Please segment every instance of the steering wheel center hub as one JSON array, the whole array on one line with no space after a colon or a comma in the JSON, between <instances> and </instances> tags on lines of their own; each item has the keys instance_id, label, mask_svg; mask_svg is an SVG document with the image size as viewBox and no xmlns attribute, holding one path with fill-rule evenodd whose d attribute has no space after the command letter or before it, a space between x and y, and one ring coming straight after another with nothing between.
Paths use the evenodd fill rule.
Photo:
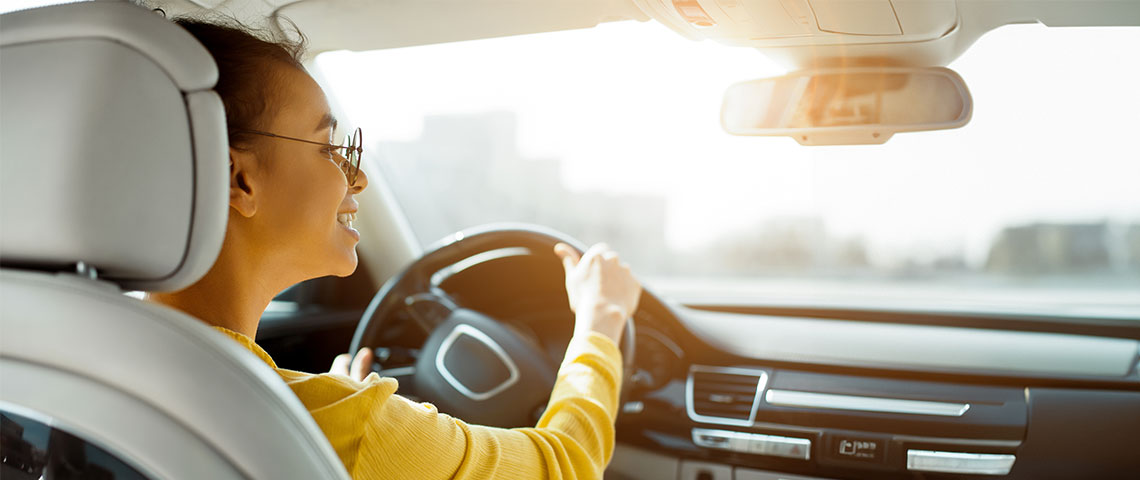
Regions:
<instances>
[{"instance_id":1,"label":"steering wheel center hub","mask_svg":"<svg viewBox=\"0 0 1140 480\"><path fill-rule=\"evenodd\" d=\"M486 334L468 324L463 323L455 326L443 340L435 357L436 368L450 385L466 397L478 401L485 400L504 390L517 382L519 378L518 367L497 342Z\"/></svg>"},{"instance_id":2,"label":"steering wheel center hub","mask_svg":"<svg viewBox=\"0 0 1140 480\"><path fill-rule=\"evenodd\" d=\"M463 412L466 421L495 425L529 425L533 423L528 409L503 408L516 404L542 403L549 395L554 383L556 372L541 347L504 324L473 310L457 309L431 333L417 361L417 374L414 379L416 392L434 399L442 412Z\"/></svg>"}]
</instances>

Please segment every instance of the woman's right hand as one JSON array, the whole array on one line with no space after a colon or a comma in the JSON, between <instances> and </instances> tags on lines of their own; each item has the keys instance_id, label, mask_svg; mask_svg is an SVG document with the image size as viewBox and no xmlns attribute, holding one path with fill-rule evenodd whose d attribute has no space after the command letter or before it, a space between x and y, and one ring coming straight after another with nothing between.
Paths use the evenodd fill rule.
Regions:
<instances>
[{"instance_id":1,"label":"woman's right hand","mask_svg":"<svg viewBox=\"0 0 1140 480\"><path fill-rule=\"evenodd\" d=\"M574 248L563 243L554 246L554 253L561 258L566 275L566 286L571 310L576 313L575 336L595 331L609 337L619 344L627 320L637 308L641 292L641 285L631 272L629 266L620 260L617 254L604 243L595 244L580 256Z\"/></svg>"},{"instance_id":2,"label":"woman's right hand","mask_svg":"<svg viewBox=\"0 0 1140 480\"><path fill-rule=\"evenodd\" d=\"M349 377L358 382L363 382L366 377L371 373L371 366L373 359L373 354L370 348L364 347L358 351L355 357L347 353L341 354L334 358L334 361L328 373L337 374Z\"/></svg>"}]
</instances>

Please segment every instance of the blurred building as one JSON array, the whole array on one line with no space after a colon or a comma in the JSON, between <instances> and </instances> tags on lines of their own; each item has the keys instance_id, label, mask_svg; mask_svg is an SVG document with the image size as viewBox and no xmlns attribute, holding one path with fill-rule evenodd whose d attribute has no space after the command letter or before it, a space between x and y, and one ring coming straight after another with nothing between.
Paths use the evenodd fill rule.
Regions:
<instances>
[{"instance_id":1,"label":"blurred building","mask_svg":"<svg viewBox=\"0 0 1140 480\"><path fill-rule=\"evenodd\" d=\"M524 158L518 150L516 116L509 112L484 113L427 117L420 139L408 142L386 142L370 147L382 156L382 171L409 218L414 232L422 243L431 243L460 229L491 222L526 222L544 225L569 234L587 243L605 241L619 251L624 259L641 272L656 273L667 267L660 262L670 258L665 243L666 199L660 196L569 191L563 184L560 158Z\"/></svg>"},{"instance_id":2,"label":"blurred building","mask_svg":"<svg viewBox=\"0 0 1140 480\"><path fill-rule=\"evenodd\" d=\"M802 275L847 273L865 271L869 266L867 251L862 241L857 238L842 238L832 235L825 227L823 220L817 217L788 217L767 221L749 228L723 235L709 247L689 256L689 271L713 275Z\"/></svg>"},{"instance_id":3,"label":"blurred building","mask_svg":"<svg viewBox=\"0 0 1140 480\"><path fill-rule=\"evenodd\" d=\"M1101 222L1064 224L1058 223L1039 223L1007 227L1000 232L991 246L985 270L996 273L1041 275L1075 273L1116 272L1134 270L1140 265L1140 224L1124 226Z\"/></svg>"}]
</instances>

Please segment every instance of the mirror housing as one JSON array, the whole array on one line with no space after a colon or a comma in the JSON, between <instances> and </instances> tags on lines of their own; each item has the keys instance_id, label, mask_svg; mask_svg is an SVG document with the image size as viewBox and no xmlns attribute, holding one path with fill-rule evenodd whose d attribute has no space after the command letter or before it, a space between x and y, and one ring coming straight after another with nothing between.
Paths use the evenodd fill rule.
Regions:
<instances>
[{"instance_id":1,"label":"mirror housing","mask_svg":"<svg viewBox=\"0 0 1140 480\"><path fill-rule=\"evenodd\" d=\"M793 72L785 76L747 81L731 85L725 93L721 114L722 127L730 134L749 136L791 136L802 145L832 145L883 144L897 132L924 131L957 128L966 124L972 116L972 99L963 79L950 69L939 67L850 67L846 68L826 68Z\"/></svg>"}]
</instances>

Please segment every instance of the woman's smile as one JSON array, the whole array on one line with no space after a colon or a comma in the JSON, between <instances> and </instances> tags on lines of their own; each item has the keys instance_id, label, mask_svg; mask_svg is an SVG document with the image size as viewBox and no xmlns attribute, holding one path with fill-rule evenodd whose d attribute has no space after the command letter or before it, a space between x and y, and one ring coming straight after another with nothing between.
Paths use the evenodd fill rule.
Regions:
<instances>
[{"instance_id":1,"label":"woman's smile","mask_svg":"<svg viewBox=\"0 0 1140 480\"><path fill-rule=\"evenodd\" d=\"M355 210L350 212L345 212L337 214L337 221L339 225L355 239L359 242L360 234L353 226L356 218L356 214Z\"/></svg>"}]
</instances>

